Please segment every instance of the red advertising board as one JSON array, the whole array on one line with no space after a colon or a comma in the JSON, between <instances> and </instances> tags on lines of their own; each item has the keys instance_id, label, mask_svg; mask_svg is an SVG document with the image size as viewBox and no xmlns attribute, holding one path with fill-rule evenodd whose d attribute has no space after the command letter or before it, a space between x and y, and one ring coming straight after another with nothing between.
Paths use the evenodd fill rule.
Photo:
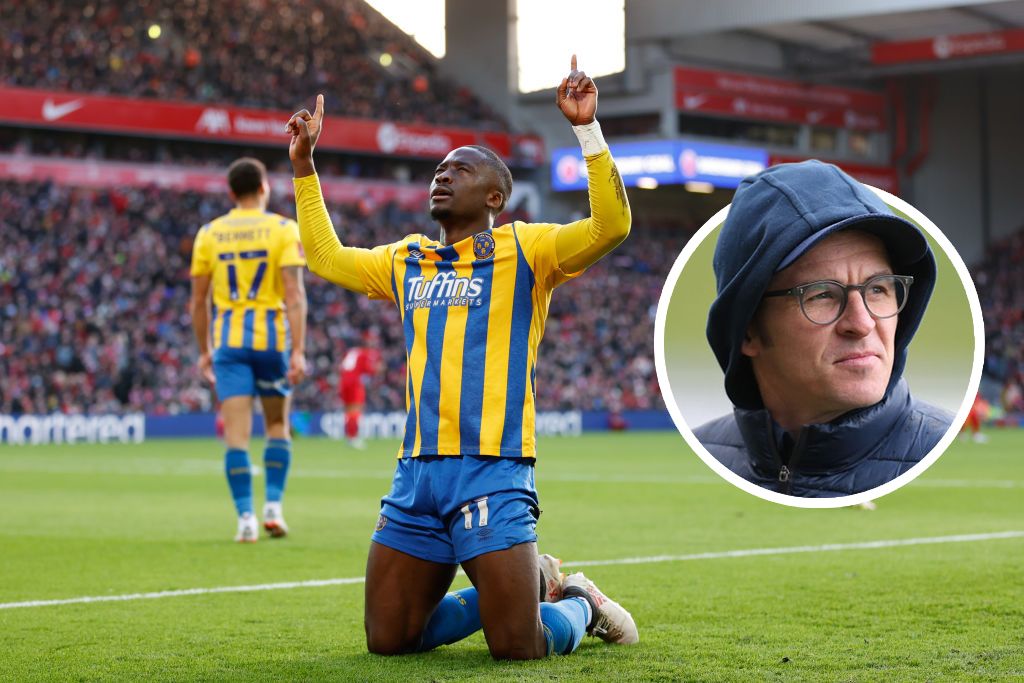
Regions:
<instances>
[{"instance_id":1,"label":"red advertising board","mask_svg":"<svg viewBox=\"0 0 1024 683\"><path fill-rule=\"evenodd\" d=\"M871 56L873 65L882 65L928 61L939 61L964 58L982 55L1024 51L1024 28L1004 31L953 35L943 35L922 39L907 41L872 44Z\"/></svg>"},{"instance_id":2,"label":"red advertising board","mask_svg":"<svg viewBox=\"0 0 1024 683\"><path fill-rule=\"evenodd\" d=\"M884 95L866 90L828 86L734 72L684 67L676 67L676 86L689 86L701 90L709 90L760 98L782 99L814 105L883 112L888 104Z\"/></svg>"},{"instance_id":3,"label":"red advertising board","mask_svg":"<svg viewBox=\"0 0 1024 683\"><path fill-rule=\"evenodd\" d=\"M164 165L72 160L44 157L0 154L0 179L30 180L51 180L62 185L103 188L139 187L152 186L182 191L189 190L207 193L227 193L228 189L224 172L204 169ZM428 195L427 186L411 185L392 182L321 177L321 185L326 199L331 202L380 204L393 201L410 208L426 207ZM271 174L272 191L285 196L292 195L293 187L291 176Z\"/></svg>"},{"instance_id":4,"label":"red advertising board","mask_svg":"<svg viewBox=\"0 0 1024 683\"><path fill-rule=\"evenodd\" d=\"M710 92L694 92L684 89L677 89L677 108L682 111L699 112L764 121L773 121L860 130L886 130L885 117L880 113L790 103L785 101L761 99Z\"/></svg>"},{"instance_id":5,"label":"red advertising board","mask_svg":"<svg viewBox=\"0 0 1024 683\"><path fill-rule=\"evenodd\" d=\"M825 86L731 72L677 66L675 70L676 107L680 110L764 121L772 121L854 129L883 131L887 129L887 100L884 95L864 90Z\"/></svg>"},{"instance_id":6,"label":"red advertising board","mask_svg":"<svg viewBox=\"0 0 1024 683\"><path fill-rule=\"evenodd\" d=\"M898 196L899 190L899 176L897 170L893 167L854 163L844 161L822 160L835 165L859 181ZM769 166L785 163L804 161L805 158L792 156L770 155L769 160Z\"/></svg>"},{"instance_id":7,"label":"red advertising board","mask_svg":"<svg viewBox=\"0 0 1024 683\"><path fill-rule=\"evenodd\" d=\"M154 135L163 137L277 145L286 146L285 124L292 112L265 110L228 106L159 101L155 100L0 87L0 123L70 129L128 135ZM472 144L486 145L507 159L522 165L540 165L545 161L543 144L539 137L424 125L327 116L318 147L331 150L406 157L441 158L455 147Z\"/></svg>"}]
</instances>

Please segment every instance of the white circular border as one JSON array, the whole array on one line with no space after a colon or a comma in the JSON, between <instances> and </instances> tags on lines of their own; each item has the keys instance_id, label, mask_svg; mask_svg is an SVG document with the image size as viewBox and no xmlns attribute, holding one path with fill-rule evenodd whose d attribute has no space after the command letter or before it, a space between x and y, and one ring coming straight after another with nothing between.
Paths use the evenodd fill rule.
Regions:
<instances>
[{"instance_id":1,"label":"white circular border","mask_svg":"<svg viewBox=\"0 0 1024 683\"><path fill-rule=\"evenodd\" d=\"M674 423L687 443L707 465L724 479L741 489L762 499L797 508L836 508L857 505L883 496L910 482L930 467L945 451L956 437L967 417L980 383L984 352L984 330L979 298L971 276L964 262L950 241L924 214L902 199L870 185L865 185L890 206L902 212L923 229L939 244L956 269L967 296L972 316L974 335L974 356L970 380L961 406L948 430L935 447L918 463L905 473L879 486L864 492L837 498L806 498L770 491L739 476L719 461L701 444L681 414L670 385L665 359L664 341L666 317L671 297L683 269L700 244L726 220L731 204L723 208L707 221L687 243L669 273L662 291L656 313L654 346L656 371L662 395Z\"/></svg>"}]
</instances>

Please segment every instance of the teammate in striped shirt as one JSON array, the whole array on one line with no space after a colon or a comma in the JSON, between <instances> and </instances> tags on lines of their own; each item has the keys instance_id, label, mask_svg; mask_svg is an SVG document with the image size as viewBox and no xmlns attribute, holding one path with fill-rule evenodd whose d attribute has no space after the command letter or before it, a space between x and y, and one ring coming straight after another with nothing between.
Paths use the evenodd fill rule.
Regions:
<instances>
[{"instance_id":1,"label":"teammate in striped shirt","mask_svg":"<svg viewBox=\"0 0 1024 683\"><path fill-rule=\"evenodd\" d=\"M251 473L248 451L252 427L253 395L261 396L267 441L264 453L266 500L263 513L264 527L271 537L283 537L288 533L281 506L291 455L289 419L290 386L304 379L306 368L304 352L307 303L302 272L305 261L295 221L266 211L270 190L265 166L256 159L244 158L235 161L228 170L228 182L235 209L201 227L194 242L192 260L192 322L199 349L199 368L206 379L215 384L224 420L225 470L238 515L237 542L255 542L258 538L258 525L254 514Z\"/></svg>"},{"instance_id":2,"label":"teammate in striped shirt","mask_svg":"<svg viewBox=\"0 0 1024 683\"><path fill-rule=\"evenodd\" d=\"M632 219L623 186L596 121L597 88L577 67L574 55L571 71L558 89L557 103L580 139L587 162L592 217L568 225L515 223L493 227L511 193L512 177L504 163L491 150L473 145L452 150L436 169L430 191L430 214L440 224L440 240L417 234L368 250L341 246L326 210L311 154L322 127L323 101L319 96L315 113L299 112L288 122L299 226L312 271L344 287L398 305L405 334L408 418L392 490L383 500L367 566L365 624L369 651L384 654L421 651L458 640L483 627L492 657L526 659L573 652L586 632L620 644L639 639L632 617L579 573L562 579L555 559L537 555L535 526L540 513L534 482L536 361L552 291L609 252L627 236ZM475 587L445 595L460 563Z\"/></svg>"}]
</instances>

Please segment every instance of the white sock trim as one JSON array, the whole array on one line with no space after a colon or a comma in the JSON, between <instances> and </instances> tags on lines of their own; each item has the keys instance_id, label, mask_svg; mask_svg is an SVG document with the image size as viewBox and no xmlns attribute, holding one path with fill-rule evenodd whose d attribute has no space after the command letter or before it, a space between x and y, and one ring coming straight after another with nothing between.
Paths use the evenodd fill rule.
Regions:
<instances>
[{"instance_id":1,"label":"white sock trim","mask_svg":"<svg viewBox=\"0 0 1024 683\"><path fill-rule=\"evenodd\" d=\"M603 136L599 122L595 119L592 123L576 126L571 126L573 131L579 140L584 156L592 156L608 149L608 145Z\"/></svg>"}]
</instances>

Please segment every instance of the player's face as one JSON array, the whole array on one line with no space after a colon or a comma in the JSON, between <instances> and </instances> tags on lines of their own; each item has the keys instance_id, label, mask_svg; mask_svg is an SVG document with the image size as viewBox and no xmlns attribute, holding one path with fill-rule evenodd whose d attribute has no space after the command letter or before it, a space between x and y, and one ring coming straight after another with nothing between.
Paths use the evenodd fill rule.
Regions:
<instances>
[{"instance_id":1,"label":"player's face","mask_svg":"<svg viewBox=\"0 0 1024 683\"><path fill-rule=\"evenodd\" d=\"M827 422L851 410L872 405L883 398L892 371L895 333L898 316L878 320L869 314L859 293L855 290L848 292L848 304L839 319L827 325L814 324L805 317L795 297L763 298L743 346L743 353L750 357L765 405L784 427ZM893 274L886 250L880 239L867 233L852 230L839 232L821 241L789 267L774 276L767 290L782 290L818 280L834 280L843 284L860 284L877 274Z\"/></svg>"},{"instance_id":2,"label":"player's face","mask_svg":"<svg viewBox=\"0 0 1024 683\"><path fill-rule=\"evenodd\" d=\"M437 220L472 217L478 215L485 215L491 208L496 190L496 180L493 171L486 162L484 155L477 150L467 147L461 147L451 151L437 167L430 188L430 197L429 204L431 217Z\"/></svg>"}]
</instances>

